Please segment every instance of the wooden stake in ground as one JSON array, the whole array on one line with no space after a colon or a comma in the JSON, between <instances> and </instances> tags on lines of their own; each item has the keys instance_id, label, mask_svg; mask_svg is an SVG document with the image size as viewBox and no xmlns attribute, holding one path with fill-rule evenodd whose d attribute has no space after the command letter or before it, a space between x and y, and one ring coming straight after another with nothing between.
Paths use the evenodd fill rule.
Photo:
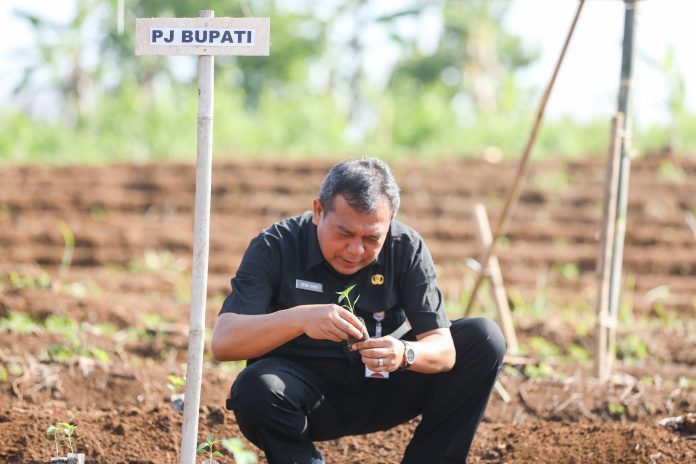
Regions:
<instances>
[{"instance_id":1,"label":"wooden stake in ground","mask_svg":"<svg viewBox=\"0 0 696 464\"><path fill-rule=\"evenodd\" d=\"M215 18L212 10L201 10L199 18L144 18L136 20L136 55L198 55L198 86L199 102L197 126L197 148L193 258L192 267L192 291L189 324L189 342L184 414L180 463L191 464L195 463L205 332L205 314L207 290L211 188L213 115L214 101L214 55L246 55L269 56L270 18Z\"/></svg>"},{"instance_id":2,"label":"wooden stake in ground","mask_svg":"<svg viewBox=\"0 0 696 464\"><path fill-rule=\"evenodd\" d=\"M614 223L614 233L611 256L611 265L609 278L608 315L610 322L606 350L607 356L605 361L607 366L595 368L597 372L602 372L606 378L610 375L615 357L615 339L621 283L624 244L626 221L631 157L631 103L633 64L635 53L634 43L635 39L637 0L625 0L624 31L622 50L622 60L618 104L618 113L623 114L622 136L620 140L620 161L618 169L618 179L615 201L616 205L614 217L610 218Z\"/></svg>"},{"instance_id":3,"label":"wooden stake in ground","mask_svg":"<svg viewBox=\"0 0 696 464\"><path fill-rule=\"evenodd\" d=\"M614 116L612 123L611 142L607 167L604 197L603 224L600 241L600 251L597 266L597 277L598 281L597 290L596 313L597 317L595 363L595 375L602 380L607 379L611 373L609 346L609 341L612 337L611 333L615 331L616 327L613 319L609 317L609 305L610 279L615 236L616 200L618 188L620 158L623 135L623 114L619 113Z\"/></svg>"},{"instance_id":4,"label":"wooden stake in ground","mask_svg":"<svg viewBox=\"0 0 696 464\"><path fill-rule=\"evenodd\" d=\"M500 320L502 329L508 345L508 352L513 355L519 354L519 346L511 314L503 281L502 274L496 254L491 254L488 261L487 269L483 269L482 272L489 277L489 281ZM492 234L488 217L484 204L477 203L474 207L474 216L476 224L478 241L483 255L490 246L492 241Z\"/></svg>"}]
</instances>

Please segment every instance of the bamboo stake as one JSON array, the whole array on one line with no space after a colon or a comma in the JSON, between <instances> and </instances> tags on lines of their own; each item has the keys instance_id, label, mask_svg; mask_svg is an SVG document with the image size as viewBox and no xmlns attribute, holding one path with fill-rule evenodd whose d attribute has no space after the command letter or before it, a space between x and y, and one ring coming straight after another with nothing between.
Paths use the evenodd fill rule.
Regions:
<instances>
[{"instance_id":1,"label":"bamboo stake","mask_svg":"<svg viewBox=\"0 0 696 464\"><path fill-rule=\"evenodd\" d=\"M212 139L214 99L214 57L203 55L198 57L198 94L197 149L193 260L192 269L192 292L190 308L188 358L182 439L180 464L195 464L198 426L204 345L208 263L212 165ZM214 16L213 10L200 10L198 16L210 18Z\"/></svg>"},{"instance_id":2,"label":"bamboo stake","mask_svg":"<svg viewBox=\"0 0 696 464\"><path fill-rule=\"evenodd\" d=\"M631 109L632 74L635 51L634 42L636 19L637 0L625 0L625 12L621 75L618 107L618 111L624 115L623 127L624 131L621 147L621 158L617 196L616 227L613 245L612 262L610 282L609 315L615 326L617 320L622 268L626 221L630 169L631 123L630 125ZM609 333L607 350L609 354L608 363L610 372L613 366L615 354L615 329Z\"/></svg>"},{"instance_id":3,"label":"bamboo stake","mask_svg":"<svg viewBox=\"0 0 696 464\"><path fill-rule=\"evenodd\" d=\"M500 319L502 329L508 344L508 351L513 355L519 353L519 346L507 298L506 291L504 286L502 274L498 259L496 255L490 255L488 267L485 271L488 275L493 295L493 297ZM474 208L474 215L477 228L477 234L480 246L483 252L489 247L492 241L492 234L485 206L481 203L477 203Z\"/></svg>"},{"instance_id":4,"label":"bamboo stake","mask_svg":"<svg viewBox=\"0 0 696 464\"><path fill-rule=\"evenodd\" d=\"M471 310L483 278L483 270L487 268L489 260L498 240L505 230L511 212L519 197L523 181L527 171L531 150L534 145L550 94L552 90L579 17L586 0L580 0L578 7L554 70L553 74L543 96L533 127L524 150L512 188L507 198L495 229L492 241L481 262L481 267L473 288L464 316L468 317Z\"/></svg>"},{"instance_id":5,"label":"bamboo stake","mask_svg":"<svg viewBox=\"0 0 696 464\"><path fill-rule=\"evenodd\" d=\"M596 330L595 373L598 378L604 380L608 378L610 373L608 359L608 346L609 332L616 329L609 316L609 302L610 278L615 230L616 204L619 176L619 169L623 131L623 114L618 113L613 116L608 164L606 174L604 194L603 223L600 240L600 251L597 264L597 277L598 278L596 308L597 321Z\"/></svg>"}]
</instances>

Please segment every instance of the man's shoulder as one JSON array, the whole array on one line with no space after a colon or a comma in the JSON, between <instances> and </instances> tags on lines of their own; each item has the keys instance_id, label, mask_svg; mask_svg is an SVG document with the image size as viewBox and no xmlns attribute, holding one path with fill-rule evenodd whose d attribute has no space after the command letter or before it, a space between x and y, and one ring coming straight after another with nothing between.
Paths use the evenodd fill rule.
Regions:
<instances>
[{"instance_id":1,"label":"man's shoulder","mask_svg":"<svg viewBox=\"0 0 696 464\"><path fill-rule=\"evenodd\" d=\"M309 228L313 226L311 219L311 212L295 216L286 218L275 223L260 231L251 241L245 255L245 259L252 261L263 261L263 259L282 259L297 249L299 244L306 242L306 238L309 233Z\"/></svg>"},{"instance_id":2,"label":"man's shoulder","mask_svg":"<svg viewBox=\"0 0 696 464\"><path fill-rule=\"evenodd\" d=\"M424 240L418 231L414 228L397 220L393 220L390 228L391 242L391 249L390 253L394 260L394 264L397 269L418 269L427 276L435 276L436 272L432 261L432 257Z\"/></svg>"},{"instance_id":3,"label":"man's shoulder","mask_svg":"<svg viewBox=\"0 0 696 464\"><path fill-rule=\"evenodd\" d=\"M273 238L279 240L293 239L299 237L306 229L312 225L312 214L310 210L304 213L296 216L286 218L273 224L262 231L260 235L266 238Z\"/></svg>"},{"instance_id":4,"label":"man's shoulder","mask_svg":"<svg viewBox=\"0 0 696 464\"><path fill-rule=\"evenodd\" d=\"M390 237L393 242L404 245L419 244L423 242L423 239L419 232L412 227L396 219L393 219L390 227Z\"/></svg>"}]
</instances>

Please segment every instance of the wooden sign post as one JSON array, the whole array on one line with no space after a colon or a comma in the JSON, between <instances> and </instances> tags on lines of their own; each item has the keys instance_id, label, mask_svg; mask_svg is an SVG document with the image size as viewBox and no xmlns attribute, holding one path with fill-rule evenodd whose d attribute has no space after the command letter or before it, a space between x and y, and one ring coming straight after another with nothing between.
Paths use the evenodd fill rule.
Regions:
<instances>
[{"instance_id":1,"label":"wooden sign post","mask_svg":"<svg viewBox=\"0 0 696 464\"><path fill-rule=\"evenodd\" d=\"M136 20L136 55L198 55L198 93L197 148L192 285L189 326L189 341L183 428L180 464L195 464L205 332L205 313L207 292L212 158L212 129L214 101L214 55L245 55L268 56L270 45L270 18L215 18L212 10L201 10L198 18L142 18Z\"/></svg>"}]
</instances>

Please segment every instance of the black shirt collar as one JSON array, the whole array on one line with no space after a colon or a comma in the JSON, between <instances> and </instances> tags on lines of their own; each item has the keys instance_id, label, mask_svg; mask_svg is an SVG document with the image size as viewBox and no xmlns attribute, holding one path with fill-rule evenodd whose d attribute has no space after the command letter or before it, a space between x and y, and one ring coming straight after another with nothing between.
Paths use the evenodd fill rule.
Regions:
<instances>
[{"instance_id":1,"label":"black shirt collar","mask_svg":"<svg viewBox=\"0 0 696 464\"><path fill-rule=\"evenodd\" d=\"M309 230L307 236L307 242L306 246L307 252L307 270L312 268L325 261L318 241L317 228L315 224L310 221L309 224ZM391 224L385 242L376 260L376 264L383 266L385 261L385 256L389 247L389 243L391 236Z\"/></svg>"}]
</instances>

